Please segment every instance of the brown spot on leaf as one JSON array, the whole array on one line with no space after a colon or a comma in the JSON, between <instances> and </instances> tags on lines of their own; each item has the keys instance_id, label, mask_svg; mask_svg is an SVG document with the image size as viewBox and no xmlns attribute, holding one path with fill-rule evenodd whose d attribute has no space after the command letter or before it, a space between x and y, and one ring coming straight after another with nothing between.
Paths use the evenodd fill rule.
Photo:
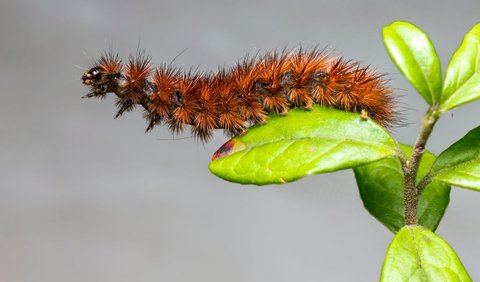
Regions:
<instances>
[{"instance_id":1,"label":"brown spot on leaf","mask_svg":"<svg viewBox=\"0 0 480 282\"><path fill-rule=\"evenodd\" d=\"M244 144L234 139L231 139L225 143L214 153L212 157L212 161L226 156L231 155L236 152L240 151L245 148Z\"/></svg>"}]
</instances>

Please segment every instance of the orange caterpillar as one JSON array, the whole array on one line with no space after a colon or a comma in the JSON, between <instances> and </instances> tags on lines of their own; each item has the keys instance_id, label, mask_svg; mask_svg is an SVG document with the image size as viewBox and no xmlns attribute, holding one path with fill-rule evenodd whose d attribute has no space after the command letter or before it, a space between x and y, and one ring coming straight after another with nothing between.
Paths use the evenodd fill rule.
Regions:
<instances>
[{"instance_id":1,"label":"orange caterpillar","mask_svg":"<svg viewBox=\"0 0 480 282\"><path fill-rule=\"evenodd\" d=\"M89 70L82 77L83 84L90 86L90 92L82 98L103 97L108 93L115 93L118 97L116 104L119 108L116 118L140 104L144 109L144 115L149 124L146 131L161 123L167 124L174 133L181 132L187 124L191 126L193 135L203 141L208 141L215 129L223 129L230 135L242 134L252 124L264 124L268 112L274 111L282 115L288 114L288 110L293 107L302 107L307 110L312 109L313 103L347 111L367 113L369 117L387 128L398 121L392 91L387 85L383 75L357 63L334 57L321 50L306 51L300 48L295 51L270 52L262 56L246 57L230 68L223 68L213 73L200 73L184 72L170 65L164 64L153 70L149 58L139 51L136 56L130 56L128 63L124 66L118 56L108 52Z\"/></svg>"}]
</instances>

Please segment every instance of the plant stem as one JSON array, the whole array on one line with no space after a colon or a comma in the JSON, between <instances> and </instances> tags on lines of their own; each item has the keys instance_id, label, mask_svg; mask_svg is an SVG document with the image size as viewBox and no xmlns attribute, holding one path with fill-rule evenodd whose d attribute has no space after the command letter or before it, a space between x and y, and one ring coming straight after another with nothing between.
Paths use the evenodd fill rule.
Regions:
<instances>
[{"instance_id":1,"label":"plant stem","mask_svg":"<svg viewBox=\"0 0 480 282\"><path fill-rule=\"evenodd\" d=\"M417 224L417 208L421 192L416 186L416 180L421 159L425 151L425 147L428 139L439 116L436 113L434 109L431 106L424 116L421 128L413 149L412 155L405 165L404 170L404 197L405 219L405 225L413 225Z\"/></svg>"}]
</instances>

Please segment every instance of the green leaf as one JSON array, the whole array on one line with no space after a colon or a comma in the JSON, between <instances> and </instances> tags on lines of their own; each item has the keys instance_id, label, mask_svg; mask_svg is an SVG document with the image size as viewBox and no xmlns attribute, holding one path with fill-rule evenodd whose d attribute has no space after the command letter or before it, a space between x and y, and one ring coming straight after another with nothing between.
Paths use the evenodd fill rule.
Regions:
<instances>
[{"instance_id":1,"label":"green leaf","mask_svg":"<svg viewBox=\"0 0 480 282\"><path fill-rule=\"evenodd\" d=\"M430 106L436 104L440 101L442 82L441 65L433 45L428 36L422 30L410 23L397 21L383 28L383 37L384 43L390 56L398 68L423 97Z\"/></svg>"},{"instance_id":2,"label":"green leaf","mask_svg":"<svg viewBox=\"0 0 480 282\"><path fill-rule=\"evenodd\" d=\"M480 191L480 126L471 131L440 154L432 168L433 179L445 182L454 185L478 191Z\"/></svg>"},{"instance_id":3,"label":"green leaf","mask_svg":"<svg viewBox=\"0 0 480 282\"><path fill-rule=\"evenodd\" d=\"M480 98L480 24L477 24L470 32L466 34L462 43L458 49L454 54L448 66L444 83L442 97L442 102L438 112L443 112Z\"/></svg>"},{"instance_id":4,"label":"green leaf","mask_svg":"<svg viewBox=\"0 0 480 282\"><path fill-rule=\"evenodd\" d=\"M370 213L390 230L395 233L404 226L404 180L403 173L400 162L396 156L393 156L374 163L354 168L355 175L361 198L365 207ZM419 202L417 213L419 224L435 231L444 214L449 202L450 185L440 182L434 181L424 189ZM435 155L427 151L422 158L419 169L417 179L419 181L428 173L435 159ZM412 146L403 145L399 145L409 158L412 151Z\"/></svg>"},{"instance_id":5,"label":"green leaf","mask_svg":"<svg viewBox=\"0 0 480 282\"><path fill-rule=\"evenodd\" d=\"M390 282L395 281L416 281L429 282L472 281L472 280L455 252L443 239L429 230L420 226L406 226L397 233L389 247L383 264L381 277L380 281Z\"/></svg>"},{"instance_id":6,"label":"green leaf","mask_svg":"<svg viewBox=\"0 0 480 282\"><path fill-rule=\"evenodd\" d=\"M382 127L371 121L361 118L359 114L327 108L315 105L313 110L309 111L299 108L292 109L287 116L281 116L270 114L267 125L251 127L245 135L235 137L226 143L215 153L209 166L212 172L223 179L244 184L258 184L258 185L290 182L310 174L336 171L376 161L394 154L396 143Z\"/></svg>"}]
</instances>

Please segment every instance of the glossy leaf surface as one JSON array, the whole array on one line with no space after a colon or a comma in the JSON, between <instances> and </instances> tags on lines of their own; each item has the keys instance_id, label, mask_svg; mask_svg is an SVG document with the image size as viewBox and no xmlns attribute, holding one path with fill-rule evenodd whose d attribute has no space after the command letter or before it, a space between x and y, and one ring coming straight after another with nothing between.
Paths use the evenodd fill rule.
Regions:
<instances>
[{"instance_id":1,"label":"glossy leaf surface","mask_svg":"<svg viewBox=\"0 0 480 282\"><path fill-rule=\"evenodd\" d=\"M480 127L477 127L440 154L432 169L433 179L449 183L453 185L470 189L480 191Z\"/></svg>"},{"instance_id":2,"label":"glossy leaf surface","mask_svg":"<svg viewBox=\"0 0 480 282\"><path fill-rule=\"evenodd\" d=\"M442 78L440 62L433 45L428 36L422 30L410 23L397 21L383 28L383 37L384 43L390 56L398 68L422 96L429 105L437 104L440 99L442 89Z\"/></svg>"},{"instance_id":3,"label":"glossy leaf surface","mask_svg":"<svg viewBox=\"0 0 480 282\"><path fill-rule=\"evenodd\" d=\"M229 181L245 184L279 184L293 181L310 174L330 172L353 167L379 160L394 154L395 150L395 142L382 127L368 119L364 119L358 114L322 107L315 105L314 109L310 111L299 108L292 109L287 116L270 115L267 124L250 128L245 135L236 137L227 142L215 153L209 166L210 170L218 176Z\"/></svg>"},{"instance_id":4,"label":"glossy leaf surface","mask_svg":"<svg viewBox=\"0 0 480 282\"><path fill-rule=\"evenodd\" d=\"M454 54L448 66L444 83L442 97L442 102L439 111L443 112L477 99L480 98L480 24L477 24L474 28L467 33L462 43L458 49Z\"/></svg>"},{"instance_id":5,"label":"glossy leaf surface","mask_svg":"<svg viewBox=\"0 0 480 282\"><path fill-rule=\"evenodd\" d=\"M380 281L388 282L397 281L448 282L453 281L466 282L472 281L460 260L449 244L440 237L426 228L419 226L406 226L399 231L394 238L388 249L384 262Z\"/></svg>"},{"instance_id":6,"label":"glossy leaf surface","mask_svg":"<svg viewBox=\"0 0 480 282\"><path fill-rule=\"evenodd\" d=\"M370 213L390 230L395 233L404 226L404 180L403 173L400 162L396 156L393 156L374 163L354 168L355 175L361 198L365 207ZM435 231L441 220L449 203L450 185L438 181L434 181L425 188L420 199L417 211L418 220L419 224ZM423 157L420 164L417 180L419 180L428 173L432 165L435 160L435 156L431 152L426 152ZM409 158L412 151L412 146L400 145Z\"/></svg>"}]
</instances>

